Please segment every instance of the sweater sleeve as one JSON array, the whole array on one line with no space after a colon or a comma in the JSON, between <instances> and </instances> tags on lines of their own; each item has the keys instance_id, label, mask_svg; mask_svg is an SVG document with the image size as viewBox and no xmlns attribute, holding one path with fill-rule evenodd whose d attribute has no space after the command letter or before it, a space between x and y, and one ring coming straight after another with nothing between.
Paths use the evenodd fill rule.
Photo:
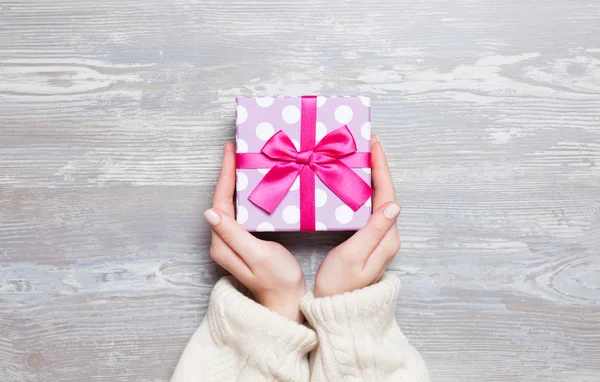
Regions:
<instances>
[{"instance_id":1,"label":"sweater sleeve","mask_svg":"<svg viewBox=\"0 0 600 382\"><path fill-rule=\"evenodd\" d=\"M171 380L173 382L250 381L309 381L308 353L316 347L317 339L314 331L275 313L255 302L244 294L245 288L234 278L224 277L215 286L212 292L206 317L189 342L181 357Z\"/></svg>"},{"instance_id":2,"label":"sweater sleeve","mask_svg":"<svg viewBox=\"0 0 600 382\"><path fill-rule=\"evenodd\" d=\"M427 367L419 352L409 344L396 322L395 313L400 284L399 278L387 272L378 283L362 289L340 295L322 298L316 298L309 293L302 301L302 309L308 321L317 333L319 345L311 354L311 381L396 381L425 382L429 380Z\"/></svg>"}]
</instances>

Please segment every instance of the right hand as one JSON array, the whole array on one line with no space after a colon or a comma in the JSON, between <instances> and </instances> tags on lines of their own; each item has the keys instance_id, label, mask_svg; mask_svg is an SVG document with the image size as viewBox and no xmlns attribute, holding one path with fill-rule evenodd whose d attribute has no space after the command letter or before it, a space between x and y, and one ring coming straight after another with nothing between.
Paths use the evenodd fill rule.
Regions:
<instances>
[{"instance_id":1,"label":"right hand","mask_svg":"<svg viewBox=\"0 0 600 382\"><path fill-rule=\"evenodd\" d=\"M212 239L210 249L210 256L250 290L260 304L281 315L300 323L305 319L300 310L300 301L306 292L305 278L300 265L293 255L286 249L278 243L260 240L248 232L236 222L233 201L236 180L235 167L235 145L230 142L225 144L221 171L213 199L213 207L204 213L205 218L212 227Z\"/></svg>"},{"instance_id":2,"label":"right hand","mask_svg":"<svg viewBox=\"0 0 600 382\"><path fill-rule=\"evenodd\" d=\"M318 269L315 279L314 293L316 297L325 297L348 292L368 286L378 281L400 248L400 241L396 223L400 210L400 206L396 201L395 192L382 144L378 140L376 136L372 134L371 141L372 175L374 193L372 197L373 214L365 225L350 238L332 250L326 255Z\"/></svg>"}]
</instances>

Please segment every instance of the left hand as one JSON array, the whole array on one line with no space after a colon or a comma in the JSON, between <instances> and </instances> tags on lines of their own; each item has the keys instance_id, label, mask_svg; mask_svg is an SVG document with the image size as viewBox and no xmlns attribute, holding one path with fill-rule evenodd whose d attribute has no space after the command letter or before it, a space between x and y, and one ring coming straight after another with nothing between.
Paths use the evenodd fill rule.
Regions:
<instances>
[{"instance_id":1,"label":"left hand","mask_svg":"<svg viewBox=\"0 0 600 382\"><path fill-rule=\"evenodd\" d=\"M381 142L373 134L371 142L372 176L374 193L372 197L372 204L374 212L367 223L349 239L330 251L323 260L317 272L315 279L314 293L316 297L322 297L345 293L371 285L380 279L388 265L397 253L400 247L400 241L396 223L400 210L400 205L396 202L395 191Z\"/></svg>"},{"instance_id":2,"label":"left hand","mask_svg":"<svg viewBox=\"0 0 600 382\"><path fill-rule=\"evenodd\" d=\"M250 290L260 304L281 315L300 323L305 319L300 309L300 301L306 292L305 278L299 263L291 253L278 243L260 240L248 232L236 222L233 200L236 180L235 165L235 147L232 142L225 144L221 171L213 199L213 207L203 213L206 219L212 227L212 240L210 248L210 256Z\"/></svg>"}]
</instances>

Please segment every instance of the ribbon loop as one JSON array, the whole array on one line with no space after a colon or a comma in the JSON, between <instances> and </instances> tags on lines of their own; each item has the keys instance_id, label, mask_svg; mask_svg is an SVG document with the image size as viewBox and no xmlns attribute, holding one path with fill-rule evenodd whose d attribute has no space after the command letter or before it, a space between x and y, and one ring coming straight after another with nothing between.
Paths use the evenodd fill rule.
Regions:
<instances>
[{"instance_id":1,"label":"ribbon loop","mask_svg":"<svg viewBox=\"0 0 600 382\"><path fill-rule=\"evenodd\" d=\"M349 129L345 124L324 136L315 146L313 150L315 152L320 152L334 158L340 158L356 152L357 150L355 141Z\"/></svg>"},{"instance_id":2,"label":"ribbon loop","mask_svg":"<svg viewBox=\"0 0 600 382\"><path fill-rule=\"evenodd\" d=\"M293 143L287 134L281 130L280 130L269 139L262 148L261 151L263 154L270 158L280 162L295 162L297 154L297 151Z\"/></svg>"}]
</instances>

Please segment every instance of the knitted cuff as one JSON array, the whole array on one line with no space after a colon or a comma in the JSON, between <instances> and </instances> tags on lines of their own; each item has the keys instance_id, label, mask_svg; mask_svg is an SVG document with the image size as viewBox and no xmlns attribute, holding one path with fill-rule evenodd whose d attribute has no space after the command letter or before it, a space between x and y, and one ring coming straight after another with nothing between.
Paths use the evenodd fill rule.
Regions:
<instances>
[{"instance_id":1,"label":"knitted cuff","mask_svg":"<svg viewBox=\"0 0 600 382\"><path fill-rule=\"evenodd\" d=\"M377 283L355 291L323 298L315 298L314 294L309 293L302 299L301 306L307 320L314 329L320 326L327 326L329 323L340 324L356 318L363 320L382 313L382 310L389 310L389 314L394 315L397 299L401 284L399 279L394 275L390 273L385 273L381 280Z\"/></svg>"},{"instance_id":2,"label":"knitted cuff","mask_svg":"<svg viewBox=\"0 0 600 382\"><path fill-rule=\"evenodd\" d=\"M215 342L221 345L235 343L235 345L249 352L255 351L257 347L262 348L272 347L276 350L290 353L305 354L317 346L317 338L315 332L311 329L288 319L259 304L242 293L245 289L234 277L223 277L216 284L211 295L211 300L207 314L208 322Z\"/></svg>"}]
</instances>

